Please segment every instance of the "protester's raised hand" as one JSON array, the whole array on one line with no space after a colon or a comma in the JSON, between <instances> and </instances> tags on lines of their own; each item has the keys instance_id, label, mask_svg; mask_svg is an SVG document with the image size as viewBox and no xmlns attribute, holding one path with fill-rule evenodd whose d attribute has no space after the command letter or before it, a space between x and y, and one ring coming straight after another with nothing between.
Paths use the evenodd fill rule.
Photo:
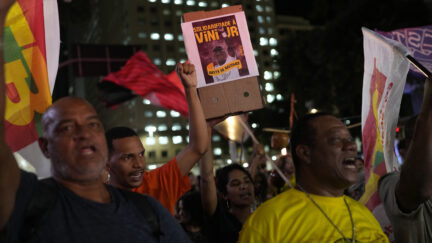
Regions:
<instances>
[{"instance_id":1,"label":"protester's raised hand","mask_svg":"<svg viewBox=\"0 0 432 243\"><path fill-rule=\"evenodd\" d=\"M197 80L195 68L193 64L185 63L178 63L177 66L176 70L178 75L180 78L185 88L192 87L196 87L197 85Z\"/></svg>"}]
</instances>

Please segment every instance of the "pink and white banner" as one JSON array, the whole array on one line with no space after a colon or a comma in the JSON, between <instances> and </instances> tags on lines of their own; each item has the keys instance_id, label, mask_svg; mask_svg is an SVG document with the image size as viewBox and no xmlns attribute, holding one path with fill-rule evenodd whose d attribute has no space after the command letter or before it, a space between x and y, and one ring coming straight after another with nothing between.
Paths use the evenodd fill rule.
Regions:
<instances>
[{"instance_id":1,"label":"pink and white banner","mask_svg":"<svg viewBox=\"0 0 432 243\"><path fill-rule=\"evenodd\" d=\"M395 130L397 125L401 101L404 88L409 67L409 62L405 57L409 52L404 46L397 42L386 38L379 34L366 28L362 28L364 39L364 59L365 57L364 69L362 107L362 137L366 174L366 190L360 201L364 203L369 209L373 210L380 202L377 190L377 183L380 177L387 173L398 169L398 163L394 150Z\"/></svg>"}]
</instances>

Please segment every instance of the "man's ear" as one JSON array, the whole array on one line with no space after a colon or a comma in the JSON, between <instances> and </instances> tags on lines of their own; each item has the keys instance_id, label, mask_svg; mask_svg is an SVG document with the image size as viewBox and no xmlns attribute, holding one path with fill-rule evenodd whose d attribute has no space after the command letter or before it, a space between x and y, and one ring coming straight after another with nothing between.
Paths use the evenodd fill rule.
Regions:
<instances>
[{"instance_id":1,"label":"man's ear","mask_svg":"<svg viewBox=\"0 0 432 243\"><path fill-rule=\"evenodd\" d=\"M39 146L41 150L45 156L45 157L49 159L50 158L48 150L48 141L47 139L43 137L39 137L38 142Z\"/></svg>"},{"instance_id":2,"label":"man's ear","mask_svg":"<svg viewBox=\"0 0 432 243\"><path fill-rule=\"evenodd\" d=\"M310 164L311 162L311 157L310 159L311 153L309 146L301 144L296 146L296 154L299 159L307 164Z\"/></svg>"}]
</instances>

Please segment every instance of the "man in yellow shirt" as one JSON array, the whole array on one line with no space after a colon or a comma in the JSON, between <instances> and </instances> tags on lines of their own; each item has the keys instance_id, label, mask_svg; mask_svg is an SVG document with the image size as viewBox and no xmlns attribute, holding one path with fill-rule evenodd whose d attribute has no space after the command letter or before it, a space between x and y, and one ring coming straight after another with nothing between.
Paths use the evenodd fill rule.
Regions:
<instances>
[{"instance_id":1,"label":"man in yellow shirt","mask_svg":"<svg viewBox=\"0 0 432 243\"><path fill-rule=\"evenodd\" d=\"M347 127L337 118L325 113L308 114L299 120L292 130L291 145L292 154L296 170L296 187L288 190L261 205L250 217L244 225L238 242L374 242L389 242L375 218L365 206L344 195L343 191L358 180L357 168L355 161L357 150Z\"/></svg>"}]
</instances>

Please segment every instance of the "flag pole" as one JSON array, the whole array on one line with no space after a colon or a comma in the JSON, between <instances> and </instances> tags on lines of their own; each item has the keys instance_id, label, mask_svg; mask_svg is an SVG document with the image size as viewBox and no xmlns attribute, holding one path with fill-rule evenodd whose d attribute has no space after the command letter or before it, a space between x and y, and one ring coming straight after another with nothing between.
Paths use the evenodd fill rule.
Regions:
<instances>
[{"instance_id":1,"label":"flag pole","mask_svg":"<svg viewBox=\"0 0 432 243\"><path fill-rule=\"evenodd\" d=\"M357 123L350 125L347 126L348 129L357 127L361 126L361 122Z\"/></svg>"},{"instance_id":2,"label":"flag pole","mask_svg":"<svg viewBox=\"0 0 432 243\"><path fill-rule=\"evenodd\" d=\"M414 65L426 78L432 79L432 75L428 69L426 68L420 63L410 55L406 55L406 57L410 63Z\"/></svg>"}]
</instances>

